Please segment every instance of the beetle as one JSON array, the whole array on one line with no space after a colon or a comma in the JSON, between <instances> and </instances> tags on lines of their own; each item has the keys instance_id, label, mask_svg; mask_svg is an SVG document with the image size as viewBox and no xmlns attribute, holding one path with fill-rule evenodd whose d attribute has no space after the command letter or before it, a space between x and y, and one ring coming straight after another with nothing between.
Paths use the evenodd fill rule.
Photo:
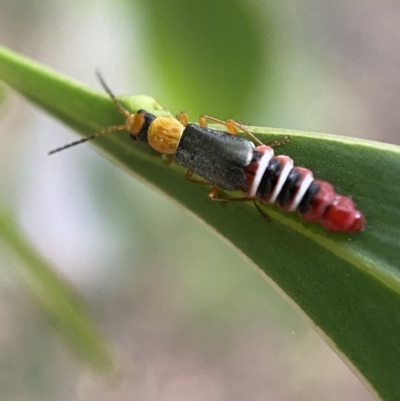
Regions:
<instances>
[{"instance_id":1,"label":"beetle","mask_svg":"<svg viewBox=\"0 0 400 401\"><path fill-rule=\"evenodd\" d=\"M220 202L254 202L257 209L266 219L267 215L257 201L267 204L277 204L283 211L296 212L306 221L321 223L327 231L359 232L365 228L366 221L363 215L356 207L352 199L346 196L337 194L331 183L321 180L315 180L311 171L305 168L295 166L291 158L284 155L275 156L272 147L287 142L288 137L265 145L249 131L244 124L234 120L223 121L207 115L200 116L199 124L189 123L187 114L183 112L176 117L170 116L157 116L142 109L133 114L124 108L107 85L101 75L97 72L99 80L117 108L126 118L125 124L112 126L90 136L53 150L48 154L52 154L112 132L126 130L132 139L146 142L156 151L164 156L164 161L168 164L174 161L187 168L186 179L192 182L212 187L208 193L208 199ZM208 121L225 125L228 132L212 129L207 126ZM226 197L222 191L238 191L244 192L244 197ZM193 178L194 173L200 176L202 180ZM247 137L239 136L239 130Z\"/></svg>"}]
</instances>

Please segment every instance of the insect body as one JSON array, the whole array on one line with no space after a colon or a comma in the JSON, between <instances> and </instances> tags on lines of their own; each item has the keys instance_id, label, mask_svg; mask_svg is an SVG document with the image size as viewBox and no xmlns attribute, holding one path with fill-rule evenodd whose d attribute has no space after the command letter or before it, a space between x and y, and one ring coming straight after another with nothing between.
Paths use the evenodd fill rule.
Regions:
<instances>
[{"instance_id":1,"label":"insect body","mask_svg":"<svg viewBox=\"0 0 400 401\"><path fill-rule=\"evenodd\" d=\"M253 143L242 137L228 134L224 132L211 129L193 124L188 124L185 129L173 159L179 164L184 166L215 186L222 189L232 191L247 188L247 179L244 172L246 167L251 163L255 146Z\"/></svg>"},{"instance_id":2,"label":"insect body","mask_svg":"<svg viewBox=\"0 0 400 401\"><path fill-rule=\"evenodd\" d=\"M207 196L210 200L222 202L233 202L252 201L263 216L267 216L256 201L268 204L276 204L285 211L298 212L305 221L319 222L329 231L359 232L365 228L365 218L356 208L354 203L350 198L337 194L330 183L314 179L311 171L301 167L295 167L292 159L287 156L274 156L273 146L286 142L288 138L272 143L268 146L261 142L240 123L233 120L223 121L207 116L202 116L198 125L188 123L187 115L183 112L176 118L169 116L158 117L142 109L133 114L124 109L99 75L100 81L121 113L126 116L125 124L110 127L91 136L51 151L50 154L115 131L127 130L132 139L147 142L155 150L164 155L167 164L174 160L179 164L187 168L186 177L189 181L212 187ZM229 133L207 128L207 120L225 124ZM221 195L223 190L232 191L241 190L246 196L239 198L230 198ZM242 130L250 140L237 135L238 129ZM203 180L192 179L194 173L200 176Z\"/></svg>"}]
</instances>

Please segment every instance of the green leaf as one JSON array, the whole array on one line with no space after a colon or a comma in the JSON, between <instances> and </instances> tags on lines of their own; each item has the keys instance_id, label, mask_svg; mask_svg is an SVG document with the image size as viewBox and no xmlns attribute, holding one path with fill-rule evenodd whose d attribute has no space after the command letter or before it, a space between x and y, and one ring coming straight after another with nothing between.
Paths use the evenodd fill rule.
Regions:
<instances>
[{"instance_id":1,"label":"green leaf","mask_svg":"<svg viewBox=\"0 0 400 401\"><path fill-rule=\"evenodd\" d=\"M168 103L170 109L180 111L184 100L185 110L191 110L196 113L216 113L222 118L242 112L259 88L260 79L272 79L272 74L265 73L272 70L272 60L274 56L273 35L276 31L272 29L273 19L266 16L260 21L257 11L240 0L233 0L190 2L178 0L145 0L140 3L149 22L142 24L146 32L146 56L151 59L149 66L154 76L159 78L157 84L162 86L165 93L163 97ZM132 14L137 15L137 3L130 3ZM271 85L265 85L271 91L273 86L271 81ZM269 51L264 53L263 49L268 47Z\"/></svg>"},{"instance_id":2,"label":"green leaf","mask_svg":"<svg viewBox=\"0 0 400 401\"><path fill-rule=\"evenodd\" d=\"M289 154L298 164L312 169L316 177L332 182L340 193L351 195L368 220L366 230L359 234L329 233L317 224L304 223L297 215L280 212L276 207L269 207L268 212L274 220L267 225L251 204L236 204L222 205L206 200L206 188L186 182L183 169L174 163L167 167L147 144L132 142L125 133L111 135L92 142L102 153L142 180L178 202L212 228L221 238L225 238L254 265L258 266L266 279L279 287L308 318L317 329L360 376L385 400L398 400L400 395L400 382L397 377L400 370L400 278L399 259L400 219L398 174L400 170L400 151L398 147L374 142L317 134L252 127L252 131L264 142L288 134L292 137L289 144L276 148L277 153ZM0 78L85 136L110 125L123 123L123 119L106 97L5 49L0 49ZM160 107L154 100L134 97L122 99L133 111L142 108L152 111Z\"/></svg>"},{"instance_id":3,"label":"green leaf","mask_svg":"<svg viewBox=\"0 0 400 401\"><path fill-rule=\"evenodd\" d=\"M88 364L96 371L100 373L110 372L113 364L111 356L107 347L99 332L91 322L85 309L84 305L79 296L61 277L54 272L29 244L28 240L21 235L21 230L12 219L7 211L0 207L0 238L21 260L21 264L16 264L19 269L16 272L25 285L29 290L51 324L79 359Z\"/></svg>"}]
</instances>

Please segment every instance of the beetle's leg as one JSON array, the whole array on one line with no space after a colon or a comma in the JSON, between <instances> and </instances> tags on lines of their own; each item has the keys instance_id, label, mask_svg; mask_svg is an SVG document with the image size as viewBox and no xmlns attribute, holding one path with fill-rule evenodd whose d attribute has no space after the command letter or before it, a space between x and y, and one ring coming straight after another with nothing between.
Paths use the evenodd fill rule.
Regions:
<instances>
[{"instance_id":1,"label":"beetle's leg","mask_svg":"<svg viewBox=\"0 0 400 401\"><path fill-rule=\"evenodd\" d=\"M198 184L201 185L210 186L212 186L215 185L207 181L203 180L194 179L193 177L194 173L192 170L188 169L186 173L185 178L192 183Z\"/></svg>"},{"instance_id":2,"label":"beetle's leg","mask_svg":"<svg viewBox=\"0 0 400 401\"><path fill-rule=\"evenodd\" d=\"M267 145L272 147L281 145L287 143L290 139L289 135L285 137L265 144L257 138L241 123L237 121L230 119L225 121L206 115L202 115L199 120L199 125L203 127L207 127L207 120L220 124L225 125L229 133L233 135L238 135L238 129L244 132L244 134L248 136L257 146Z\"/></svg>"},{"instance_id":3,"label":"beetle's leg","mask_svg":"<svg viewBox=\"0 0 400 401\"><path fill-rule=\"evenodd\" d=\"M255 201L253 202L256 209L267 222L271 222L272 220L271 218L265 210L265 209L262 208L260 204L257 200L253 200Z\"/></svg>"},{"instance_id":4,"label":"beetle's leg","mask_svg":"<svg viewBox=\"0 0 400 401\"><path fill-rule=\"evenodd\" d=\"M267 213L261 206L258 202L258 200L253 198L242 197L238 198L229 198L221 197L220 195L222 191L222 189L218 187L214 186L209 192L208 195L208 199L213 201L224 202L222 203L237 202L253 202L254 205L256 209L267 222L270 222L271 220L270 216Z\"/></svg>"},{"instance_id":5,"label":"beetle's leg","mask_svg":"<svg viewBox=\"0 0 400 401\"><path fill-rule=\"evenodd\" d=\"M188 181L196 184L208 186L212 186L212 187L207 196L209 200L226 203L233 202L247 202L254 201L254 198L242 197L237 198L223 197L220 196L222 189L207 181L194 179L192 178L194 173L192 170L187 170L185 177Z\"/></svg>"},{"instance_id":6,"label":"beetle's leg","mask_svg":"<svg viewBox=\"0 0 400 401\"><path fill-rule=\"evenodd\" d=\"M216 186L213 186L209 192L207 196L209 200L227 203L232 202L250 202L254 201L254 198L242 197L222 197L221 195L222 189Z\"/></svg>"},{"instance_id":7,"label":"beetle's leg","mask_svg":"<svg viewBox=\"0 0 400 401\"><path fill-rule=\"evenodd\" d=\"M229 123L243 131L247 136L251 138L256 145L266 145L271 147L278 146L282 145L286 143L290 140L290 136L286 136L280 139L269 142L264 144L259 140L241 123L237 121L233 120L227 120L227 124L229 121Z\"/></svg>"},{"instance_id":8,"label":"beetle's leg","mask_svg":"<svg viewBox=\"0 0 400 401\"><path fill-rule=\"evenodd\" d=\"M189 121L188 120L188 116L186 112L180 112L177 116L177 118L180 122L182 125L186 127L187 126Z\"/></svg>"},{"instance_id":9,"label":"beetle's leg","mask_svg":"<svg viewBox=\"0 0 400 401\"><path fill-rule=\"evenodd\" d=\"M272 147L274 147L286 144L287 143L290 141L290 136L284 136L284 137L277 140L271 141L265 144L266 145Z\"/></svg>"},{"instance_id":10,"label":"beetle's leg","mask_svg":"<svg viewBox=\"0 0 400 401\"><path fill-rule=\"evenodd\" d=\"M209 182L205 181L197 180L192 178L193 174L194 174L192 170L188 170L185 176L187 180L193 183L200 184L198 185L212 186L212 187L207 196L209 200L223 203L238 202L253 202L256 209L267 222L270 222L271 220L270 216L267 213L258 203L256 199L252 198L242 197L238 198L220 197L222 189L216 186Z\"/></svg>"},{"instance_id":11,"label":"beetle's leg","mask_svg":"<svg viewBox=\"0 0 400 401\"><path fill-rule=\"evenodd\" d=\"M224 125L227 129L228 132L233 135L238 135L238 131L237 128L240 128L256 145L260 146L264 145L261 141L256 138L253 134L246 129L239 123L234 120L230 119L224 121L210 116L204 115L200 117L199 122L200 126L206 127L207 125L207 120L218 123Z\"/></svg>"},{"instance_id":12,"label":"beetle's leg","mask_svg":"<svg viewBox=\"0 0 400 401\"><path fill-rule=\"evenodd\" d=\"M172 154L163 154L162 157L163 162L167 165L171 164L174 159L174 155Z\"/></svg>"},{"instance_id":13,"label":"beetle's leg","mask_svg":"<svg viewBox=\"0 0 400 401\"><path fill-rule=\"evenodd\" d=\"M203 115L199 117L199 125L202 127L207 127L207 120L223 125L227 128L229 134L236 135L238 134L237 128L236 130L236 126L230 123L231 120L224 121L211 116Z\"/></svg>"}]
</instances>

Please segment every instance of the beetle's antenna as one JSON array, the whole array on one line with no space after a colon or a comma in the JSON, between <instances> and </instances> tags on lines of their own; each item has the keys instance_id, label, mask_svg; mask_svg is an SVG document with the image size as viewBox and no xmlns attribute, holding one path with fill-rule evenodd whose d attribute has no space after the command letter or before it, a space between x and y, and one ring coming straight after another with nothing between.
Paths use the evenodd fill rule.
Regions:
<instances>
[{"instance_id":1,"label":"beetle's antenna","mask_svg":"<svg viewBox=\"0 0 400 401\"><path fill-rule=\"evenodd\" d=\"M107 129L100 131L88 137L78 140L55 149L49 152L48 156L66 149L77 145L88 141L99 137L109 133L117 131L126 130L126 125L115 125L117 126L112 126L107 128Z\"/></svg>"},{"instance_id":2,"label":"beetle's antenna","mask_svg":"<svg viewBox=\"0 0 400 401\"><path fill-rule=\"evenodd\" d=\"M96 69L96 75L105 91L106 91L112 100L115 105L118 109L125 117L129 117L132 113L131 113L123 107L114 94L108 86L102 76L99 70Z\"/></svg>"},{"instance_id":3,"label":"beetle's antenna","mask_svg":"<svg viewBox=\"0 0 400 401\"><path fill-rule=\"evenodd\" d=\"M117 131L126 130L126 125L114 125L96 133L88 137L78 140L55 149L49 152L48 156L66 149L88 141L99 137L109 133ZM105 91L106 91L115 105L118 109L124 116L128 117L133 114L123 108L121 104L106 83L101 74L99 70L96 70L96 75Z\"/></svg>"}]
</instances>

